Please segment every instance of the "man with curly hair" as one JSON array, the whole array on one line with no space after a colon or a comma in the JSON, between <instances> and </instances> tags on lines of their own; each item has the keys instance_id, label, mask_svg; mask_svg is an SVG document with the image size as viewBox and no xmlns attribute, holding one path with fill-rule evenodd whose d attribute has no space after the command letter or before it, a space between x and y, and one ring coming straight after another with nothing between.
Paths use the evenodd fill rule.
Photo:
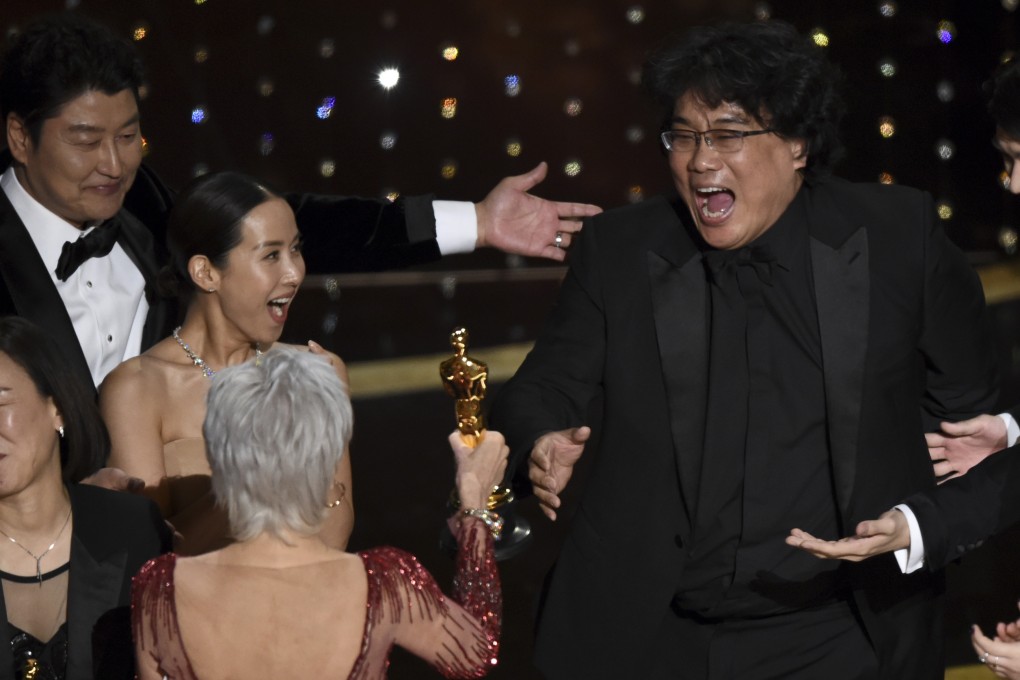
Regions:
<instances>
[{"instance_id":1,"label":"man with curly hair","mask_svg":"<svg viewBox=\"0 0 1020 680\"><path fill-rule=\"evenodd\" d=\"M507 434L519 484L533 489L548 517L555 519L566 484L589 439L598 441L572 527L550 579L537 626L536 663L547 678L722 678L759 679L942 678L942 576L921 570L904 578L893 556L858 564L819 561L783 542L791 525L832 536L935 482L922 433L946 419L967 418L990 408L998 394L980 284L961 252L946 239L927 194L906 187L849 183L828 174L840 151L837 129L844 108L836 91L838 74L819 49L786 24L772 22L699 27L659 48L647 62L644 81L665 111L662 144L680 199L674 204L659 198L592 218L579 238L555 309L534 349L494 403L492 424ZM602 417L589 425L589 406L601 402Z\"/></svg>"}]
</instances>

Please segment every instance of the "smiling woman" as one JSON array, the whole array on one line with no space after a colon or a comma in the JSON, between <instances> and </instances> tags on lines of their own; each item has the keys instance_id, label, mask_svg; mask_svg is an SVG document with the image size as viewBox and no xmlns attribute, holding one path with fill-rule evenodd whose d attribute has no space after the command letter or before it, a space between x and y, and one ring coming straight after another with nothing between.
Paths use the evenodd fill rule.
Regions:
<instances>
[{"instance_id":1,"label":"smiling woman","mask_svg":"<svg viewBox=\"0 0 1020 680\"><path fill-rule=\"evenodd\" d=\"M128 639L126 610L131 579L145 561L170 548L166 528L152 502L135 496L76 483L102 465L109 442L88 386L70 377L66 359L53 339L22 317L1 317L0 322L0 617L0 678L108 679L132 677L133 663L129 646L114 641Z\"/></svg>"},{"instance_id":2,"label":"smiling woman","mask_svg":"<svg viewBox=\"0 0 1020 680\"><path fill-rule=\"evenodd\" d=\"M172 260L160 277L168 293L175 293L188 305L184 322L168 337L137 358L124 362L107 377L100 390L100 408L110 430L112 445L110 464L146 481L146 486L180 536L178 552L198 555L231 542L224 514L212 497L202 424L206 412L205 397L217 370L257 358L278 343L292 301L304 277L305 269L295 217L287 203L251 178L235 173L218 173L200 178L182 193L170 217L167 234ZM323 527L323 540L335 547L344 547L353 523L350 465L346 458L334 481L330 515ZM323 354L346 384L346 370L339 358L310 343L311 350Z\"/></svg>"}]
</instances>

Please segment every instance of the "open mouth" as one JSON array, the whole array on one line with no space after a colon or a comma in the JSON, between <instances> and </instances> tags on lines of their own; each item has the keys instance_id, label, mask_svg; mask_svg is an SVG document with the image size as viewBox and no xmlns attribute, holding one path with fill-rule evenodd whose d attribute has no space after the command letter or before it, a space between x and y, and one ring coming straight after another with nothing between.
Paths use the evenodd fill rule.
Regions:
<instances>
[{"instance_id":1,"label":"open mouth","mask_svg":"<svg viewBox=\"0 0 1020 680\"><path fill-rule=\"evenodd\" d=\"M695 199L698 211L704 221L711 223L718 223L724 221L732 211L735 204L735 195L731 190L721 187L704 187L695 190Z\"/></svg>"},{"instance_id":2,"label":"open mouth","mask_svg":"<svg viewBox=\"0 0 1020 680\"><path fill-rule=\"evenodd\" d=\"M271 300L266 304L271 318L278 323L285 323L289 307L293 297L283 297Z\"/></svg>"}]
</instances>

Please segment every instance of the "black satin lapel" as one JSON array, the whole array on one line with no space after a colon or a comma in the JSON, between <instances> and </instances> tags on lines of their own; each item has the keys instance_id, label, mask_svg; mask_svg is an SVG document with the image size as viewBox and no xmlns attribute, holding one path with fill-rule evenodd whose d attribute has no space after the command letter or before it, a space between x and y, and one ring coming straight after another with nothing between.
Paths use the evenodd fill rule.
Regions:
<instances>
[{"instance_id":1,"label":"black satin lapel","mask_svg":"<svg viewBox=\"0 0 1020 680\"><path fill-rule=\"evenodd\" d=\"M140 271L145 281L145 295L150 308L143 331L142 345L141 349L144 351L160 340L168 335L175 321L176 304L160 295L157 283L159 264L156 259L156 250L152 235L144 225L128 212L122 211L114 218L120 221L120 230L118 242Z\"/></svg>"},{"instance_id":2,"label":"black satin lapel","mask_svg":"<svg viewBox=\"0 0 1020 680\"><path fill-rule=\"evenodd\" d=\"M120 597L125 577L125 568L128 556L126 551L118 551L97 561L78 537L72 533L71 566L69 576L67 614L69 647L68 654L67 680L88 680L93 676L92 655L92 634L94 624L102 615L120 604Z\"/></svg>"},{"instance_id":3,"label":"black satin lapel","mask_svg":"<svg viewBox=\"0 0 1020 680\"><path fill-rule=\"evenodd\" d=\"M867 232L861 227L836 249L816 239L811 239L811 255L822 352L827 418L829 426L829 437L837 499L844 517L848 516L856 475L859 425L862 403L865 360L869 334L870 279Z\"/></svg>"},{"instance_id":4,"label":"black satin lapel","mask_svg":"<svg viewBox=\"0 0 1020 680\"><path fill-rule=\"evenodd\" d=\"M688 518L685 526L689 527L697 497L697 485L700 479L701 452L704 433L705 406L707 391L708 349L708 315L707 292L704 268L699 257L693 255L681 266L676 266L656 253L649 252L648 261L655 326L669 409L674 451L677 458L679 481Z\"/></svg>"},{"instance_id":5,"label":"black satin lapel","mask_svg":"<svg viewBox=\"0 0 1020 680\"><path fill-rule=\"evenodd\" d=\"M0 190L0 274L17 314L37 324L65 350L68 358L83 384L92 386L92 376L72 323L61 298L27 230L4 193Z\"/></svg>"}]
</instances>

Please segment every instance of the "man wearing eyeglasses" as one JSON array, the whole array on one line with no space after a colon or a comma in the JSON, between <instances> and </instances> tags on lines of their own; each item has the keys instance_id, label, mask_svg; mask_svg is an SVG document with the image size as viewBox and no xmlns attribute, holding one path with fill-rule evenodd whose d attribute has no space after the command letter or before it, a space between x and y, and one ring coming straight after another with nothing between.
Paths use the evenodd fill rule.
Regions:
<instances>
[{"instance_id":1,"label":"man wearing eyeglasses","mask_svg":"<svg viewBox=\"0 0 1020 680\"><path fill-rule=\"evenodd\" d=\"M571 529L553 572L538 620L535 661L546 678L761 679L942 678L941 575L924 572L902 577L892 556L858 565L817 561L783 542L790 525L834 533L933 483L923 433L942 420L977 415L996 401L995 370L978 279L936 221L930 196L906 187L854 184L827 175L840 150L836 127L843 110L834 86L838 76L819 49L781 22L697 28L652 54L644 78L666 113L662 141L680 203L654 199L591 219L574 247L568 275L547 327L517 374L497 395L491 422L509 437L518 484L531 487L549 518L556 519L562 492L590 437L598 442ZM589 406L597 398L603 415L589 427Z\"/></svg>"}]
</instances>

